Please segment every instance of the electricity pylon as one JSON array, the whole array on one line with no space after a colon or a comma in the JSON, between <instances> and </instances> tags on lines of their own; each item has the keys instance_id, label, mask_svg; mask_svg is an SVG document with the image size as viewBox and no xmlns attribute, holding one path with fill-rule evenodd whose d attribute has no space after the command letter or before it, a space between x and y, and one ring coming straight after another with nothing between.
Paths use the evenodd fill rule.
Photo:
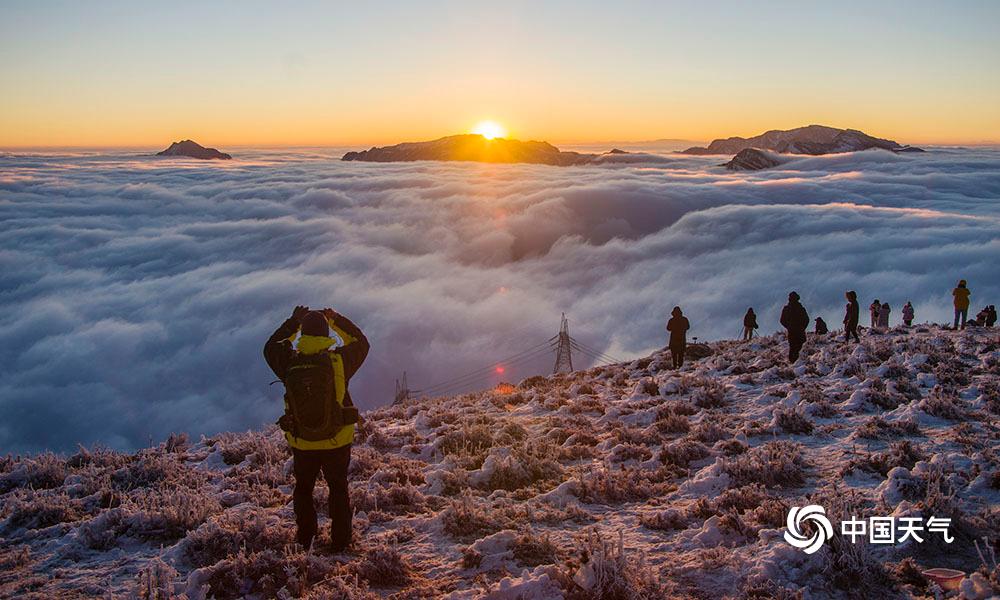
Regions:
<instances>
[{"instance_id":1,"label":"electricity pylon","mask_svg":"<svg viewBox=\"0 0 1000 600\"><path fill-rule=\"evenodd\" d=\"M573 372L571 349L571 339L568 330L568 320L563 312L561 320L560 331L558 335L558 344L556 352L556 358L553 373L568 373Z\"/></svg>"},{"instance_id":2,"label":"electricity pylon","mask_svg":"<svg viewBox=\"0 0 1000 600\"><path fill-rule=\"evenodd\" d=\"M398 404L410 398L411 391L408 387L406 370L405 372L404 370L401 382L398 378L396 381L396 390L394 400L394 404Z\"/></svg>"}]
</instances>

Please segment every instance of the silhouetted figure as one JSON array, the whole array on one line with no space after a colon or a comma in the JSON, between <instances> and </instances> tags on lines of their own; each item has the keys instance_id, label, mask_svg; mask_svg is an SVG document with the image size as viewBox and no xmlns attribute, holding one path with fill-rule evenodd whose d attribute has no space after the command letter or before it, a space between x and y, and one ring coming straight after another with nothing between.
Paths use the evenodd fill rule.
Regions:
<instances>
[{"instance_id":1,"label":"silhouetted figure","mask_svg":"<svg viewBox=\"0 0 1000 600\"><path fill-rule=\"evenodd\" d=\"M743 340L750 340L753 336L755 331L758 327L756 316L751 306L748 310L743 319Z\"/></svg>"},{"instance_id":2,"label":"silhouetted figure","mask_svg":"<svg viewBox=\"0 0 1000 600\"><path fill-rule=\"evenodd\" d=\"M794 363L798 358L802 347L806 339L806 330L810 322L809 316L805 309L799 301L799 295L793 291L788 295L788 303L783 307L780 319L781 326L786 327L789 344L789 362Z\"/></svg>"},{"instance_id":3,"label":"silhouetted figure","mask_svg":"<svg viewBox=\"0 0 1000 600\"><path fill-rule=\"evenodd\" d=\"M905 326L910 327L914 318L914 309L911 302L907 301L902 310L902 318Z\"/></svg>"},{"instance_id":4,"label":"silhouetted figure","mask_svg":"<svg viewBox=\"0 0 1000 600\"><path fill-rule=\"evenodd\" d=\"M823 335L829 332L828 328L825 322L820 316L815 319L815 333L819 335Z\"/></svg>"},{"instance_id":5,"label":"silhouetted figure","mask_svg":"<svg viewBox=\"0 0 1000 600\"><path fill-rule=\"evenodd\" d=\"M857 298L856 292L854 290L846 292L845 296L848 301L843 322L845 329L845 342L849 342L852 336L858 342L860 342L858 334L859 316L860 307Z\"/></svg>"},{"instance_id":6,"label":"silhouetted figure","mask_svg":"<svg viewBox=\"0 0 1000 600\"><path fill-rule=\"evenodd\" d=\"M881 302L876 298L869 307L870 313L870 327L873 329L877 327L878 319L881 308Z\"/></svg>"},{"instance_id":7,"label":"silhouetted figure","mask_svg":"<svg viewBox=\"0 0 1000 600\"><path fill-rule=\"evenodd\" d=\"M669 347L674 368L679 368L683 365L684 355L686 347L686 332L690 329L690 324L687 318L683 316L681 309L675 305L672 311L672 316L667 323L666 329L670 332Z\"/></svg>"},{"instance_id":8,"label":"silhouetted figure","mask_svg":"<svg viewBox=\"0 0 1000 600\"><path fill-rule=\"evenodd\" d=\"M889 327L889 318L891 310L890 305L886 302L881 305L879 313L878 321L878 325L880 329L887 330Z\"/></svg>"},{"instance_id":9,"label":"silhouetted figure","mask_svg":"<svg viewBox=\"0 0 1000 600\"><path fill-rule=\"evenodd\" d=\"M959 281L957 286L952 292L954 300L953 302L955 311L954 324L955 330L960 327L964 330L968 314L968 310L970 305L970 292L967 287L967 283L964 279Z\"/></svg>"},{"instance_id":10,"label":"silhouetted figure","mask_svg":"<svg viewBox=\"0 0 1000 600\"><path fill-rule=\"evenodd\" d=\"M994 326L997 320L997 314L996 310L995 305L988 305L988 312L985 326L990 328Z\"/></svg>"},{"instance_id":11,"label":"silhouetted figure","mask_svg":"<svg viewBox=\"0 0 1000 600\"><path fill-rule=\"evenodd\" d=\"M370 348L367 338L353 322L329 308L311 312L307 307L297 306L290 317L274 332L265 345L264 354L267 363L285 386L285 414L278 421L292 450L295 482L293 500L297 526L297 541L308 550L318 530L313 494L316 479L321 469L329 487L329 513L331 521L331 551L344 551L351 543L352 517L347 478L356 423L362 424L348 391L349 381L365 360ZM331 327L344 343L336 348L337 341L330 337ZM301 330L297 350L291 342Z\"/></svg>"},{"instance_id":12,"label":"silhouetted figure","mask_svg":"<svg viewBox=\"0 0 1000 600\"><path fill-rule=\"evenodd\" d=\"M990 307L986 306L976 314L976 317L974 321L972 321L976 326L985 327L989 316L989 308Z\"/></svg>"}]
</instances>

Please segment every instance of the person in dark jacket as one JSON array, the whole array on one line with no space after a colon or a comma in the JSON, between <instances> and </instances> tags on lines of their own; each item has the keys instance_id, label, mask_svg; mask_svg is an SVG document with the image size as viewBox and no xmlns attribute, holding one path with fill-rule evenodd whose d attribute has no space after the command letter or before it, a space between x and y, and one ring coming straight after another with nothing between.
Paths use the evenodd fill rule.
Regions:
<instances>
[{"instance_id":1,"label":"person in dark jacket","mask_svg":"<svg viewBox=\"0 0 1000 600\"><path fill-rule=\"evenodd\" d=\"M905 327L910 327L915 316L914 309L911 302L907 301L902 310L902 316Z\"/></svg>"},{"instance_id":2,"label":"person in dark jacket","mask_svg":"<svg viewBox=\"0 0 1000 600\"><path fill-rule=\"evenodd\" d=\"M859 315L860 307L857 299L857 295L854 290L846 292L845 296L848 301L843 322L845 329L845 336L844 341L849 343L852 335L856 342L861 342L858 335Z\"/></svg>"},{"instance_id":3,"label":"person in dark jacket","mask_svg":"<svg viewBox=\"0 0 1000 600\"><path fill-rule=\"evenodd\" d=\"M997 314L996 310L995 305L989 305L988 310L988 314L986 320L985 326L990 328L994 326L997 320Z\"/></svg>"},{"instance_id":4,"label":"person in dark jacket","mask_svg":"<svg viewBox=\"0 0 1000 600\"><path fill-rule=\"evenodd\" d=\"M320 440L306 440L296 436L289 403L286 397L286 413L279 422L292 449L294 479L293 503L297 527L297 541L308 550L318 530L312 490L321 469L329 487L329 513L331 521L331 551L336 552L346 551L352 540L352 517L347 478L355 425L342 426L332 438ZM361 366L368 354L370 345L362 331L350 320L329 308L319 311L310 311L306 306L297 306L290 317L273 333L264 346L265 361L282 382L299 356L325 353L330 357L332 386L338 408L354 406L348 388L349 381ZM293 347L292 340L300 333L298 347ZM342 344L330 337L331 330L337 334Z\"/></svg>"},{"instance_id":5,"label":"person in dark jacket","mask_svg":"<svg viewBox=\"0 0 1000 600\"><path fill-rule=\"evenodd\" d=\"M815 319L815 333L818 335L823 335L829 332L828 328L825 322L820 316Z\"/></svg>"},{"instance_id":6,"label":"person in dark jacket","mask_svg":"<svg viewBox=\"0 0 1000 600\"><path fill-rule=\"evenodd\" d=\"M672 311L672 316L667 323L666 328L670 335L668 347L671 353L673 368L679 368L683 365L684 355L686 347L686 332L690 329L690 324L687 318L683 316L680 307L675 306Z\"/></svg>"},{"instance_id":7,"label":"person in dark jacket","mask_svg":"<svg viewBox=\"0 0 1000 600\"><path fill-rule=\"evenodd\" d=\"M750 340L753 336L754 332L758 327L756 316L752 307L750 307L744 317L743 322L743 340Z\"/></svg>"},{"instance_id":8,"label":"person in dark jacket","mask_svg":"<svg viewBox=\"0 0 1000 600\"><path fill-rule=\"evenodd\" d=\"M870 306L869 306L871 321L870 325L871 329L875 329L878 324L878 318L881 311L881 302L876 298Z\"/></svg>"},{"instance_id":9,"label":"person in dark jacket","mask_svg":"<svg viewBox=\"0 0 1000 600\"><path fill-rule=\"evenodd\" d=\"M788 297L788 303L783 307L780 319L781 326L786 327L789 344L789 362L794 363L798 358L802 347L806 339L806 330L810 322L809 316L805 309L799 301L799 295L793 290Z\"/></svg>"}]
</instances>

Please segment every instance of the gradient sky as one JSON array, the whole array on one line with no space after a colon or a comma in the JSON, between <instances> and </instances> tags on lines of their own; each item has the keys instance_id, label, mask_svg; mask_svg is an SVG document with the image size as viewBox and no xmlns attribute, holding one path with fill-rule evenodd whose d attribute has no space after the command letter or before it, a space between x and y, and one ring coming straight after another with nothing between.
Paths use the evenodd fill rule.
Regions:
<instances>
[{"instance_id":1,"label":"gradient sky","mask_svg":"<svg viewBox=\"0 0 1000 600\"><path fill-rule=\"evenodd\" d=\"M674 138L702 140L816 123L856 128L905 143L1000 142L1000 1L920 2L672 2L412 2L68 2L7 0L0 7L0 146L65 145L164 145L186 136L214 146L394 143L463 132L484 118L505 124L511 136L558 142Z\"/></svg>"}]
</instances>

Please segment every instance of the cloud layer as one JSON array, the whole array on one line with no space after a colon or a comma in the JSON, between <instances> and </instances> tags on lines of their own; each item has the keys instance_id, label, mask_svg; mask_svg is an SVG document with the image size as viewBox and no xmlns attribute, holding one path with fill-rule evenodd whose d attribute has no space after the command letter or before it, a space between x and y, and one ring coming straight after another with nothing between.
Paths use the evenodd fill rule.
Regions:
<instances>
[{"instance_id":1,"label":"cloud layer","mask_svg":"<svg viewBox=\"0 0 1000 600\"><path fill-rule=\"evenodd\" d=\"M1000 299L996 258L1000 253L1000 151L938 148L928 154L904 156L880 152L797 158L778 170L753 174L726 172L714 158L645 155L591 167L433 163L385 164L341 163L328 151L244 151L228 164L147 158L132 153L0 155L0 397L0 451L70 450L78 443L134 448L177 431L204 433L255 427L274 420L280 411L280 390L260 356L262 343L296 303L334 307L355 320L372 340L372 355L352 386L352 395L366 408L390 402L395 378L407 370L413 388L448 379L545 341L557 331L561 311L567 313L574 338L616 356L633 357L665 343L664 321L673 305L682 305L700 339L735 337L747 306L756 307L763 330L772 331L787 291L797 289L810 313L835 326L841 321L844 289L857 289L865 305L875 296L892 304L896 320L903 301L913 301L918 321L950 318L950 289L960 276L969 280L975 309ZM502 374L507 381L551 369L553 357L546 354Z\"/></svg>"}]
</instances>

